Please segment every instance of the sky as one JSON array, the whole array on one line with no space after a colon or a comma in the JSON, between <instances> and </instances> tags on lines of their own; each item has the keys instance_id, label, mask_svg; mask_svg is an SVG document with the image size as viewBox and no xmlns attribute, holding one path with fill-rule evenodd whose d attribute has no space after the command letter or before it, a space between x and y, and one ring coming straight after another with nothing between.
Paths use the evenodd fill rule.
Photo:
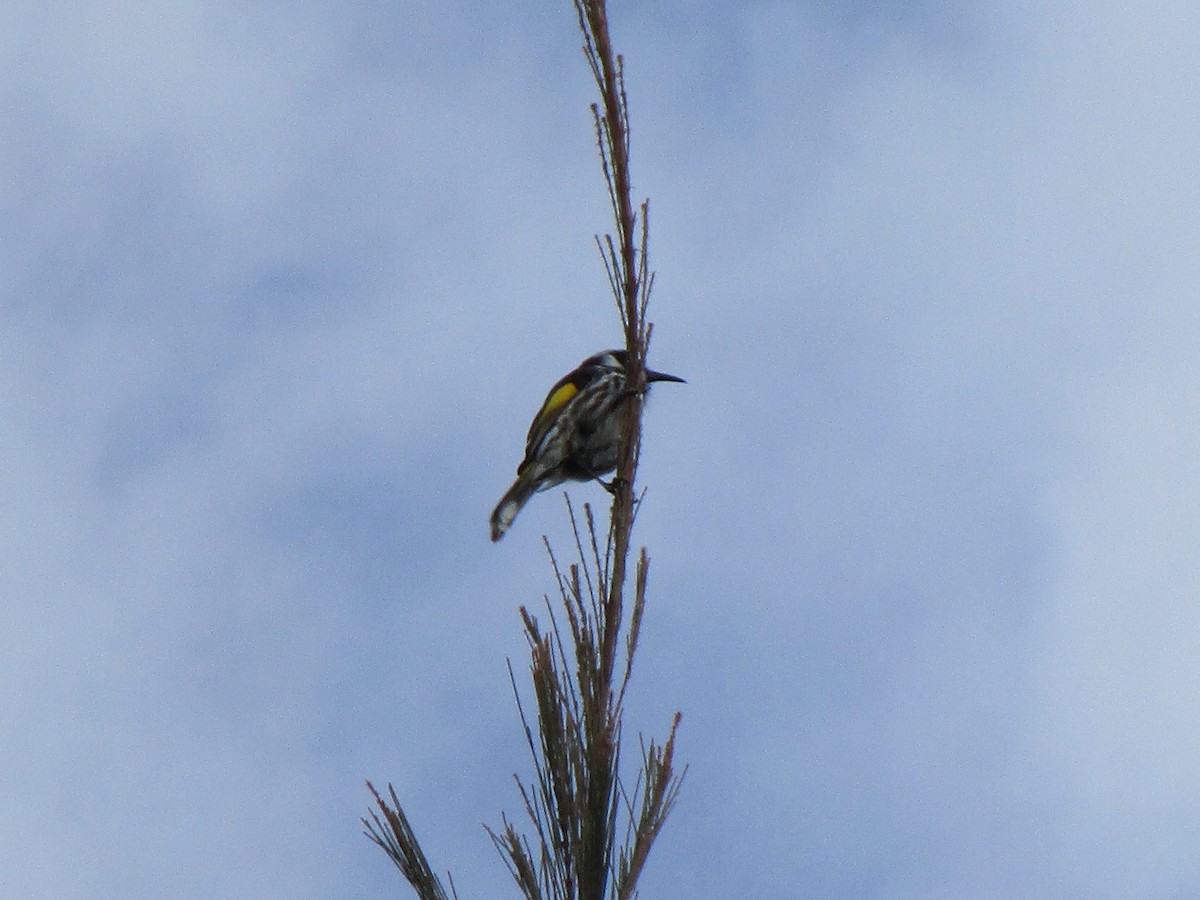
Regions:
<instances>
[{"instance_id":1,"label":"sky","mask_svg":"<svg viewBox=\"0 0 1200 900\"><path fill-rule=\"evenodd\" d=\"M647 411L638 540L651 554L650 600L625 730L661 739L677 709L686 784L641 882L644 898L1176 898L1200 896L1200 319L1199 14L1194 3L727 0L612 1L613 38L626 59L636 197L650 197L653 366L689 380L656 387ZM498 546L488 543L487 517L520 459L527 424L549 385L588 354L621 342L593 236L609 228L588 106L593 92L569 3L21 2L0 31L0 824L0 896L30 898L325 898L410 896L385 856L360 834L368 780L394 784L437 870L450 870L462 898L517 896L482 826L521 813L512 775L531 771L504 664L526 665L517 609L554 588L540 538L568 539L561 496L538 495ZM576 486L572 499L604 504L599 487Z\"/></svg>"}]
</instances>

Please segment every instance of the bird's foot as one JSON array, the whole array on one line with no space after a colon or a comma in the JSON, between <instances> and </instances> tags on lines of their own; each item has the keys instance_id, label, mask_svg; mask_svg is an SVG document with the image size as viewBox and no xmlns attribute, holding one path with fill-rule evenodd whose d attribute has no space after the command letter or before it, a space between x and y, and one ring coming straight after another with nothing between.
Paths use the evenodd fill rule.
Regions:
<instances>
[{"instance_id":1,"label":"bird's foot","mask_svg":"<svg viewBox=\"0 0 1200 900\"><path fill-rule=\"evenodd\" d=\"M626 485L626 480L622 478L614 476L611 480L607 482L596 476L596 481L611 495L615 497L622 486Z\"/></svg>"}]
</instances>

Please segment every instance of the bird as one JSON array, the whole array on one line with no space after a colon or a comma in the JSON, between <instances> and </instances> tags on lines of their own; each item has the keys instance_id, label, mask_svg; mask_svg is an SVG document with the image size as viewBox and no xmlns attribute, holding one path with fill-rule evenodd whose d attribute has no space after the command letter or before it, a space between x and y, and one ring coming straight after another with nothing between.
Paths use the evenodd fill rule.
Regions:
<instances>
[{"instance_id":1,"label":"bird","mask_svg":"<svg viewBox=\"0 0 1200 900\"><path fill-rule=\"evenodd\" d=\"M612 349L593 354L553 385L530 425L523 459L518 467L516 479L497 504L490 518L491 541L496 542L507 532L519 512L534 493L554 487L564 482L598 480L616 468L620 438L623 403L633 394L626 387L627 351ZM646 369L646 385L661 381L686 383L683 378Z\"/></svg>"}]
</instances>

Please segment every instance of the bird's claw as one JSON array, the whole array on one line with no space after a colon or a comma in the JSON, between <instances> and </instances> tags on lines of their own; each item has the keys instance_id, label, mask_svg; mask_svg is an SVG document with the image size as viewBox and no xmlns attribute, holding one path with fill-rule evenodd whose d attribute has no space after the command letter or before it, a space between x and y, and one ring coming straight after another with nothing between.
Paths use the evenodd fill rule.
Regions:
<instances>
[{"instance_id":1,"label":"bird's claw","mask_svg":"<svg viewBox=\"0 0 1200 900\"><path fill-rule=\"evenodd\" d=\"M618 477L614 477L607 482L597 477L596 479L604 488L609 494L615 497L622 486L626 483L625 479Z\"/></svg>"}]
</instances>

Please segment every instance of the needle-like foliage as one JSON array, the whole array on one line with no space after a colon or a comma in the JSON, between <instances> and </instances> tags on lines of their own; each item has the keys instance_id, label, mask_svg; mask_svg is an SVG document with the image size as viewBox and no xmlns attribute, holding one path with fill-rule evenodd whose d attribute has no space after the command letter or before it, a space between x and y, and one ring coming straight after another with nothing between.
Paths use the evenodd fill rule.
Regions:
<instances>
[{"instance_id":1,"label":"needle-like foliage","mask_svg":"<svg viewBox=\"0 0 1200 900\"><path fill-rule=\"evenodd\" d=\"M650 849L677 798L682 775L674 770L674 740L680 717L677 713L665 744L643 747L641 769L632 792L626 792L619 775L623 702L631 677L647 584L648 558L643 549L636 565L634 609L626 635L620 679L615 683L609 677L617 669L603 655L611 610L614 527L601 545L591 507L583 507L583 529L568 499L568 509L574 529L576 560L563 571L548 541L546 546L559 590L558 605L565 615L565 628L558 620L553 601L545 599L550 628L545 631L526 609L521 610L530 649L537 737L518 692L518 705L535 768L533 784L517 781L534 834L533 847L506 818L503 830L489 832L526 898L597 900L632 897Z\"/></svg>"},{"instance_id":2,"label":"needle-like foliage","mask_svg":"<svg viewBox=\"0 0 1200 900\"><path fill-rule=\"evenodd\" d=\"M557 587L557 603L545 597L548 629L523 606L520 611L530 654L534 707L526 708L510 661L509 673L534 767L533 779L515 779L533 834L525 835L505 816L499 829L487 829L521 893L529 900L628 900L637 896L637 884L651 848L679 794L683 773L675 768L674 751L680 715L676 712L665 742L641 745L641 766L630 790L620 778L623 711L646 605L649 559L643 547L634 564L633 597L628 623L624 623L632 528L641 497L635 493L645 376L645 357L652 329L645 316L654 274L648 268L648 203L636 210L631 198L629 121L622 58L613 52L604 0L574 0L586 57L601 99L591 106L602 168L614 219L614 233L596 238L625 337L627 398L608 525L598 529L591 506L585 504L580 517L567 499L574 540L573 561L563 567L547 540L545 544ZM449 900L432 872L389 784L390 805L371 788L383 816L364 820L369 836L388 853L422 899Z\"/></svg>"},{"instance_id":3,"label":"needle-like foliage","mask_svg":"<svg viewBox=\"0 0 1200 900\"><path fill-rule=\"evenodd\" d=\"M442 884L430 867L391 785L387 785L392 803L383 799L369 780L366 785L374 798L379 809L378 813L372 810L369 818L360 819L365 828L364 834L385 851L416 892L420 900L458 900L451 878L451 892L447 894Z\"/></svg>"},{"instance_id":4,"label":"needle-like foliage","mask_svg":"<svg viewBox=\"0 0 1200 900\"><path fill-rule=\"evenodd\" d=\"M609 525L601 542L591 508L585 505L583 530L568 500L577 558L564 572L547 541L546 545L566 617L566 639L548 599L549 632L525 608L521 610L529 644L539 740L535 740L523 706L521 712L535 766L536 784L519 783L538 844L536 855L506 819L504 830L491 834L526 898L597 900L632 897L649 851L677 798L682 776L674 770L675 737L680 718L677 712L665 743L643 747L642 766L632 798L627 795L619 775L622 712L645 607L649 560L643 548L636 563L632 612L625 636L623 661L618 659L633 522L636 515L635 480L640 448L644 362L651 329L645 315L654 276L648 270L648 203L641 204L640 224L631 199L629 121L622 60L612 49L604 0L574 0L587 58L601 98L592 108L602 166L616 231L597 241L624 331L628 356L627 379L632 397L625 410ZM624 843L618 848L617 822L625 816Z\"/></svg>"}]
</instances>

